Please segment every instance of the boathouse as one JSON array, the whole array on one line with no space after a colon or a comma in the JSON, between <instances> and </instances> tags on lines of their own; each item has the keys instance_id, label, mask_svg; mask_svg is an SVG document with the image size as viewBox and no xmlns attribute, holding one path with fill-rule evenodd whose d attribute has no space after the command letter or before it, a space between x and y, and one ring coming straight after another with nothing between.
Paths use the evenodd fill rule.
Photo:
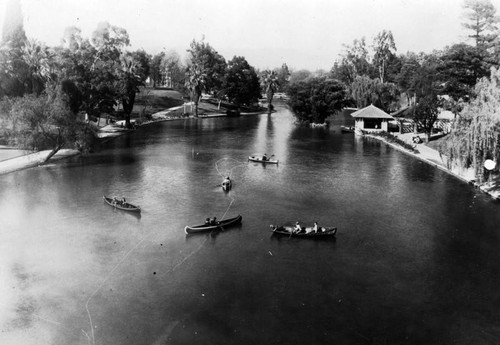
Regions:
<instances>
[{"instance_id":1,"label":"boathouse","mask_svg":"<svg viewBox=\"0 0 500 345\"><path fill-rule=\"evenodd\" d=\"M356 111L350 115L355 119L355 129L358 130L368 131L369 132L388 131L388 122L394 120L393 117L382 110L372 105L366 107Z\"/></svg>"}]
</instances>

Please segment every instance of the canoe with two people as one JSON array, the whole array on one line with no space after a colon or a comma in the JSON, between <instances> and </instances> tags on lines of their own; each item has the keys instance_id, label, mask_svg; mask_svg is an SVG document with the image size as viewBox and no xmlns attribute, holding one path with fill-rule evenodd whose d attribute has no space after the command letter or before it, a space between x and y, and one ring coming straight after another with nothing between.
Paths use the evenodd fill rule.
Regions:
<instances>
[{"instance_id":1,"label":"canoe with two people","mask_svg":"<svg viewBox=\"0 0 500 345\"><path fill-rule=\"evenodd\" d=\"M300 225L300 222L296 222L295 226L289 226L285 225L281 226L270 225L271 228L274 234L281 235L285 235L291 237L317 238L331 238L335 237L337 231L337 227L320 227L317 222L314 222L313 226L309 227L304 227Z\"/></svg>"},{"instance_id":2,"label":"canoe with two people","mask_svg":"<svg viewBox=\"0 0 500 345\"><path fill-rule=\"evenodd\" d=\"M204 224L193 226L186 226L184 230L188 234L208 231L219 230L227 227L236 225L241 223L242 217L241 215L237 215L239 216L218 221L216 217L212 219L208 218L207 219Z\"/></svg>"},{"instance_id":3,"label":"canoe with two people","mask_svg":"<svg viewBox=\"0 0 500 345\"><path fill-rule=\"evenodd\" d=\"M256 155L250 156L248 158L249 161L258 162L268 164L278 164L279 161L275 159L273 159L271 158L275 155L268 156L265 152L265 154L261 156Z\"/></svg>"},{"instance_id":4,"label":"canoe with two people","mask_svg":"<svg viewBox=\"0 0 500 345\"><path fill-rule=\"evenodd\" d=\"M225 191L229 191L232 187L232 182L229 176L225 178L221 184L223 190Z\"/></svg>"},{"instance_id":5,"label":"canoe with two people","mask_svg":"<svg viewBox=\"0 0 500 345\"><path fill-rule=\"evenodd\" d=\"M111 198L104 195L103 198L106 203L111 206L118 209L126 211L135 212L141 212L141 210L140 206L134 205L126 201L125 197L119 198L115 196Z\"/></svg>"}]
</instances>

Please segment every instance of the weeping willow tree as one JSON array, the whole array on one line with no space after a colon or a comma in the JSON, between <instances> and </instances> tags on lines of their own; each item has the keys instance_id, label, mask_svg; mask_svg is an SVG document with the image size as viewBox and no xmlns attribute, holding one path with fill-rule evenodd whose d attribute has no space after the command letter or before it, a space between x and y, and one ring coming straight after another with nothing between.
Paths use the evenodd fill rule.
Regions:
<instances>
[{"instance_id":1,"label":"weeping willow tree","mask_svg":"<svg viewBox=\"0 0 500 345\"><path fill-rule=\"evenodd\" d=\"M481 183L484 180L485 172L483 167L485 160L490 159L498 163L500 159L500 69L492 68L490 78L482 78L476 85L475 89L477 97L465 105L462 111L453 124L451 133L440 149L440 152L448 157L448 163L450 167L455 164L462 167L474 169L476 177Z\"/></svg>"}]
</instances>

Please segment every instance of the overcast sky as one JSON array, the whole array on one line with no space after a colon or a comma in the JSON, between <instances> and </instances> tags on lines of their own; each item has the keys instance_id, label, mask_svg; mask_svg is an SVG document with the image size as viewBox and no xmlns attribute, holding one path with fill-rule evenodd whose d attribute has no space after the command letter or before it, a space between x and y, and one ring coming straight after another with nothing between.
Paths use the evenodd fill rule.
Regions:
<instances>
[{"instance_id":1,"label":"overcast sky","mask_svg":"<svg viewBox=\"0 0 500 345\"><path fill-rule=\"evenodd\" d=\"M177 51L182 57L193 39L206 41L228 60L237 55L245 57L250 64L260 69L277 67L284 63L295 70L304 68L312 70L321 69L329 70L342 51L342 44L351 44L354 39L365 37L370 45L374 36L382 30L392 30L399 53L423 51L427 52L466 40L468 32L460 26L464 19L463 0L230 0L21 0L27 36L37 39L51 46L59 45L65 28L69 26L81 27L84 37L90 37L99 22L106 21L113 25L125 28L129 34L132 49L142 48L154 55L164 49ZM0 31L3 25L6 0L0 0ZM496 8L500 10L500 0L491 0Z\"/></svg>"}]
</instances>

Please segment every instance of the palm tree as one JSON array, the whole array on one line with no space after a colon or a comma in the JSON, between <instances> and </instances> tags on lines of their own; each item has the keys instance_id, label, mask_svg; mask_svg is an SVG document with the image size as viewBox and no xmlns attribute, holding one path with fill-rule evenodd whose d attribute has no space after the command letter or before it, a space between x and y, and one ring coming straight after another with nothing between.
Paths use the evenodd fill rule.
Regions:
<instances>
[{"instance_id":1,"label":"palm tree","mask_svg":"<svg viewBox=\"0 0 500 345\"><path fill-rule=\"evenodd\" d=\"M193 64L188 66L186 72L186 76L185 85L190 92L191 96L191 100L194 102L195 108L195 116L198 117L198 106L199 100L204 89L207 75L203 70L198 64Z\"/></svg>"},{"instance_id":2,"label":"palm tree","mask_svg":"<svg viewBox=\"0 0 500 345\"><path fill-rule=\"evenodd\" d=\"M48 50L45 46L34 39L27 39L22 49L22 58L27 67L25 82L28 84L28 91L39 95L43 90L45 86L45 82L50 78L50 69L49 64L50 54Z\"/></svg>"},{"instance_id":3,"label":"palm tree","mask_svg":"<svg viewBox=\"0 0 500 345\"><path fill-rule=\"evenodd\" d=\"M264 73L263 77L263 81L264 87L266 91L266 95L268 103L268 109L269 115L272 111L272 102L274 95L274 94L278 89L279 85L277 72L273 71L267 70Z\"/></svg>"},{"instance_id":4,"label":"palm tree","mask_svg":"<svg viewBox=\"0 0 500 345\"><path fill-rule=\"evenodd\" d=\"M133 54L129 53L123 54L120 59L120 82L119 93L122 99L123 108L125 115L126 127L130 127L130 117L135 101L136 93L139 92L139 86L144 85L140 72L141 67L140 62L135 59Z\"/></svg>"}]
</instances>

